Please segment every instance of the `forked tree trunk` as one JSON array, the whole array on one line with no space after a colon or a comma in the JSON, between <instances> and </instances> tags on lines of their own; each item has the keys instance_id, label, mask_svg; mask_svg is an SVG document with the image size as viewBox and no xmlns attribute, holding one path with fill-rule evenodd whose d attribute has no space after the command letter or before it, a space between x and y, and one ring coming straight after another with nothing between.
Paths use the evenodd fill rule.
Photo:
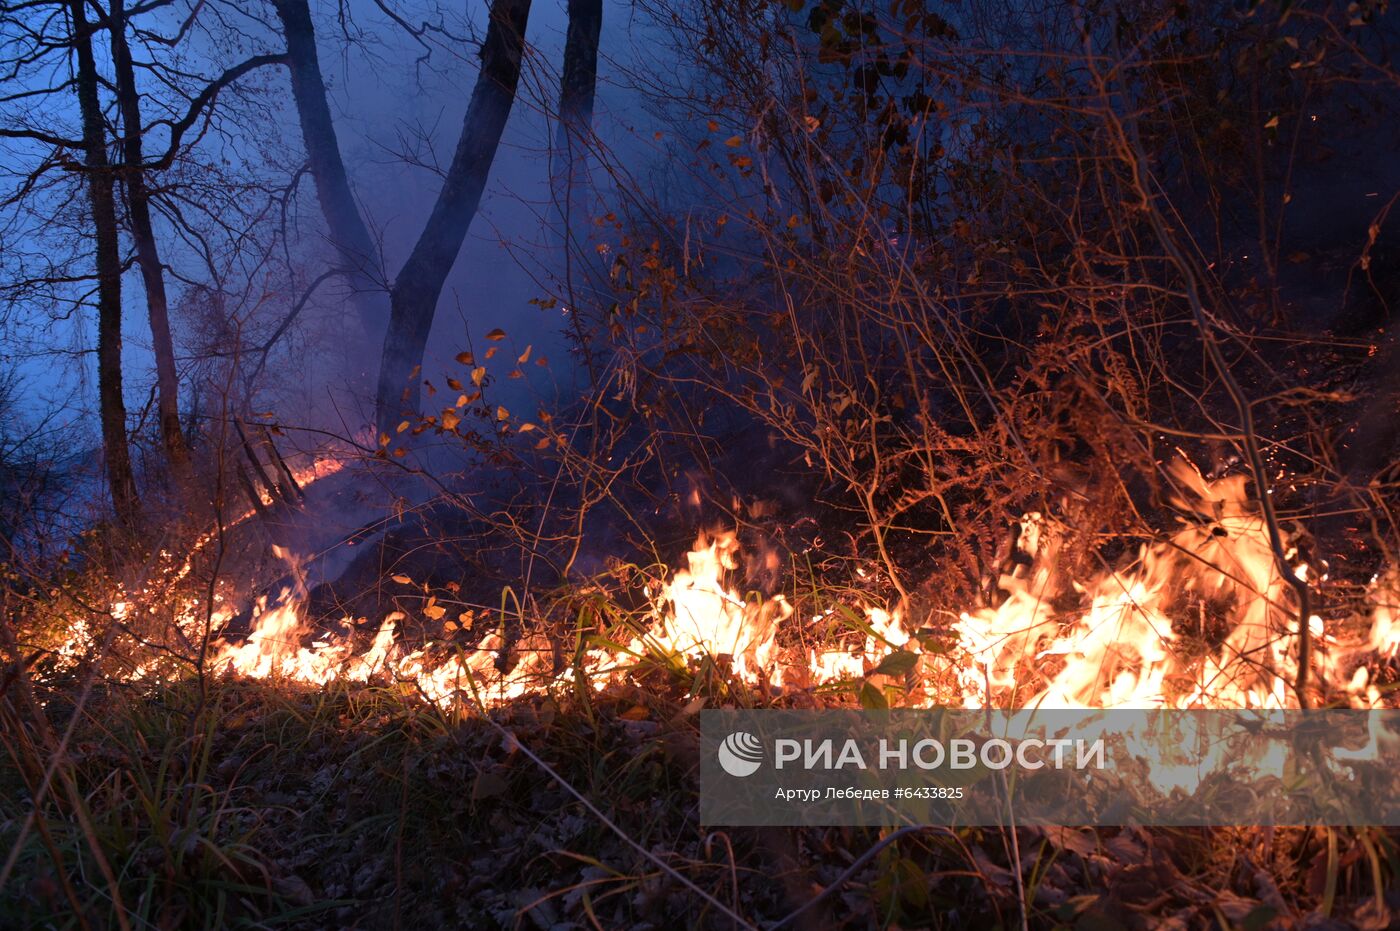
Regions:
<instances>
[{"instance_id":1,"label":"forked tree trunk","mask_svg":"<svg viewBox=\"0 0 1400 931\"><path fill-rule=\"evenodd\" d=\"M388 314L384 274L378 253L351 190L328 103L320 65L308 0L273 0L287 47L287 58L292 90L313 181L332 244L336 250L366 336L373 339L383 332Z\"/></svg>"},{"instance_id":2,"label":"forked tree trunk","mask_svg":"<svg viewBox=\"0 0 1400 931\"><path fill-rule=\"evenodd\" d=\"M576 245L576 232L586 224L586 179L584 169L586 162L587 140L590 135L596 88L598 49L602 18L602 0L569 0L567 7L569 19L564 54L552 178L554 204L559 213L559 230L566 248Z\"/></svg>"},{"instance_id":3,"label":"forked tree trunk","mask_svg":"<svg viewBox=\"0 0 1400 931\"><path fill-rule=\"evenodd\" d=\"M118 522L131 529L139 520L139 501L128 448L122 381L121 282L122 274L112 172L106 153L106 134L98 89L99 80L91 43L92 33L85 18L84 0L68 0L76 65L75 86L82 119L84 159L96 248L95 260L98 289L98 378L101 426L107 477Z\"/></svg>"},{"instance_id":4,"label":"forked tree trunk","mask_svg":"<svg viewBox=\"0 0 1400 931\"><path fill-rule=\"evenodd\" d=\"M123 172L131 230L144 285L156 367L158 416L165 453L172 473L183 486L191 479L189 454L180 423L178 403L178 379L168 313L168 302L161 260L151 218L150 199L144 168L143 131L139 98L127 36L124 0L111 0L109 21L115 76L115 88L122 121Z\"/></svg>"},{"instance_id":5,"label":"forked tree trunk","mask_svg":"<svg viewBox=\"0 0 1400 931\"><path fill-rule=\"evenodd\" d=\"M405 414L416 416L419 410L421 381L417 376L442 288L478 207L494 156L513 104L520 71L530 0L492 0L487 33L481 51L481 66L465 116L462 131L445 181L426 225L391 289L391 313L381 361L377 395L377 421L381 432L393 434L393 425Z\"/></svg>"}]
</instances>

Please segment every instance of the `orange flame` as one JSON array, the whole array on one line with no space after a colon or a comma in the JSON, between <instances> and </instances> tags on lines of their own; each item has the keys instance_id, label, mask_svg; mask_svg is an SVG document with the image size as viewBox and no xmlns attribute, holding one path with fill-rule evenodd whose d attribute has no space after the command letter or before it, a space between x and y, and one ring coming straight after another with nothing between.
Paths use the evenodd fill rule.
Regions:
<instances>
[{"instance_id":1,"label":"orange flame","mask_svg":"<svg viewBox=\"0 0 1400 931\"><path fill-rule=\"evenodd\" d=\"M1183 461L1170 468L1180 508L1196 516L1164 540L1143 545L1129 566L1105 569L1083 583L1064 579L1060 538L1041 514L1025 516L1019 542L1032 561L999 579L1006 597L997 607L964 611L955 625L956 647L919 659L909 702L924 704L1066 708L1296 708L1290 684L1296 678L1297 620L1290 593L1274 562L1265 525L1248 501L1243 477L1208 481ZM622 650L592 649L581 660L594 689L619 681L638 656L656 656L681 666L712 657L746 683L787 691L862 679L891 651L922 652L905 630L900 612L875 605L846 605L865 618L866 636L852 648L802 647L792 607L784 597L742 596L731 579L740 564L738 538L728 532L700 540L651 602L648 626ZM442 658L427 647L408 651L393 637L400 613L385 618L368 648L357 651L350 636L328 633L314 637L300 611L307 598L290 553L281 553L299 580L272 603L260 599L250 635L240 643L217 642L212 667L240 676L322 684L338 678L363 682L379 674L410 684L429 700L445 705L463 698L493 706L550 689L575 671L558 672L549 639L525 632L509 652L519 660L503 671L500 662L507 646L505 630L486 635L475 648ZM1372 580L1370 633L1343 640L1318 616L1310 620L1315 643L1315 682L1358 707L1377 707L1382 699L1364 660L1377 654L1391 660L1400 652L1400 570L1391 569ZM308 481L340 470L340 462L310 465L298 475ZM64 655L78 655L91 634L75 627ZM214 616L223 625L231 612L221 607ZM812 621L825 620L838 609L834 604Z\"/></svg>"}]
</instances>

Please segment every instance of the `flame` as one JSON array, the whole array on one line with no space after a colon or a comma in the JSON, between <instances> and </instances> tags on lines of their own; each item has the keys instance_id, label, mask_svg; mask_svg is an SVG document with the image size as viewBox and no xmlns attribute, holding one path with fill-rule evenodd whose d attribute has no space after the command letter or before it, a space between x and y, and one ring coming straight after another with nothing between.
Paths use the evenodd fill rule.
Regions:
<instances>
[{"instance_id":1,"label":"flame","mask_svg":"<svg viewBox=\"0 0 1400 931\"><path fill-rule=\"evenodd\" d=\"M1039 513L1025 516L1019 541L1032 562L999 579L1006 598L996 607L966 611L955 625L956 650L935 659L953 670L951 690L928 681L914 703L1064 708L1297 708L1291 684L1296 677L1297 631L1289 590L1277 568L1263 521L1250 506L1242 476L1210 482L1182 461L1170 473L1180 491L1175 504L1194 516L1166 539L1144 545L1126 568L1108 568L1082 584L1063 578L1060 540ZM867 633L855 646L794 646L793 608L784 597L742 596L731 581L740 564L738 539L732 532L702 538L652 601L649 626L622 651L589 650L582 662L596 689L617 681L637 656L655 656L681 667L706 658L718 660L741 682L782 690L859 680L893 651L921 652L896 611L861 605ZM379 671L412 684L430 700L444 704L466 695L495 705L548 689L561 681L548 640L528 636L509 650L504 633L491 633L473 649L434 663L426 649L403 652L392 636L397 615L386 618L368 651L356 654L345 637L324 636L309 647L299 645L309 634L297 611L306 593L293 590L272 606L262 603L248 640L222 647L215 664L247 677L277 677L318 684L339 676L362 682ZM1320 682L1362 708L1381 701L1364 664L1347 680L1340 674L1351 654L1370 650L1390 659L1400 650L1400 625L1392 593L1400 589L1400 574L1392 572L1375 581L1370 636L1348 647L1329 634L1321 618L1311 618ZM1221 614L1228 630L1213 640L1204 629L1206 613ZM1074 610L1056 610L1071 590L1077 596ZM503 671L507 653L520 659ZM811 621L830 619L831 608Z\"/></svg>"},{"instance_id":2,"label":"flame","mask_svg":"<svg viewBox=\"0 0 1400 931\"><path fill-rule=\"evenodd\" d=\"M792 616L792 608L781 594L767 601L744 599L724 584L724 575L737 568L738 541L733 533L724 533L707 546L704 537L697 541L696 549L687 555L688 569L677 571L655 609L659 623L644 637L632 641L631 648L635 653L650 650L683 657L730 656L734 675L751 682L774 669L779 625Z\"/></svg>"},{"instance_id":3,"label":"flame","mask_svg":"<svg viewBox=\"0 0 1400 931\"><path fill-rule=\"evenodd\" d=\"M1128 564L1104 568L1087 580L1069 579L1063 566L1061 535L1041 513L1025 515L1017 543L1030 561L1000 577L1001 603L962 612L952 629L956 642L928 656L906 629L902 613L875 603L832 604L802 624L785 596L742 595L736 587L740 546L733 532L700 537L682 567L654 589L642 628L623 646L593 647L568 668L549 637L501 625L468 650L428 644L409 650L394 634L403 614L386 616L365 648L349 632L316 632L304 617L307 594L293 553L276 552L291 565L294 584L273 599L259 598L246 638L214 641L211 668L232 675L322 685L338 678L363 683L380 676L406 685L440 706L462 701L493 707L569 683L582 673L594 690L625 680L641 659L684 671L707 659L742 683L779 693L863 681L892 652L912 653L917 660L900 703L927 706L1058 708L1295 708L1298 644L1296 608L1270 548L1268 533L1239 476L1210 481L1180 460L1169 471L1183 517L1181 527L1163 539L1143 544ZM1371 581L1369 634L1357 633L1366 619L1312 617L1313 681L1323 694L1358 707L1379 707L1384 696L1372 679L1370 659L1393 660L1400 652L1400 568L1390 568ZM227 605L202 606L196 599L177 611L176 624L188 634L210 617L216 630L224 629L234 614ZM57 655L71 666L94 641L89 624L77 620ZM340 471L345 461L322 458L295 473L303 485ZM810 628L838 623L842 617L864 619L848 625L855 637L807 636ZM111 614L123 619L136 610L137 595L121 592ZM154 663L141 663L131 677L154 675ZM189 559L172 571L188 574Z\"/></svg>"}]
</instances>

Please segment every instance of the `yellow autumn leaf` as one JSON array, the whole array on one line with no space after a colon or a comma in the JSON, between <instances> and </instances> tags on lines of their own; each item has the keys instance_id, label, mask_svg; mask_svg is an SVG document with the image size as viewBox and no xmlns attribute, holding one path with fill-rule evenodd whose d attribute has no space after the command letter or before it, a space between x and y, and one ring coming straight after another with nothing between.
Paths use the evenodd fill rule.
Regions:
<instances>
[{"instance_id":1,"label":"yellow autumn leaf","mask_svg":"<svg viewBox=\"0 0 1400 931\"><path fill-rule=\"evenodd\" d=\"M499 341L505 338L506 334L501 328L496 328L487 333L485 338L492 341Z\"/></svg>"},{"instance_id":2,"label":"yellow autumn leaf","mask_svg":"<svg viewBox=\"0 0 1400 931\"><path fill-rule=\"evenodd\" d=\"M442 425L445 430L454 430L460 422L460 418L453 409L448 409L443 412L442 419Z\"/></svg>"},{"instance_id":3,"label":"yellow autumn leaf","mask_svg":"<svg viewBox=\"0 0 1400 931\"><path fill-rule=\"evenodd\" d=\"M391 577L393 581L400 584L412 584L412 580L406 575L399 574Z\"/></svg>"},{"instance_id":4,"label":"yellow autumn leaf","mask_svg":"<svg viewBox=\"0 0 1400 931\"><path fill-rule=\"evenodd\" d=\"M399 423L397 428L397 432L400 433L405 432L410 426L410 422L406 420Z\"/></svg>"},{"instance_id":5,"label":"yellow autumn leaf","mask_svg":"<svg viewBox=\"0 0 1400 931\"><path fill-rule=\"evenodd\" d=\"M474 385L479 387L487 373L485 366L479 366L474 368L471 374L471 380Z\"/></svg>"},{"instance_id":6,"label":"yellow autumn leaf","mask_svg":"<svg viewBox=\"0 0 1400 931\"><path fill-rule=\"evenodd\" d=\"M506 421L509 417L509 413L507 409L502 406L498 406L496 413L496 417L498 421Z\"/></svg>"},{"instance_id":7,"label":"yellow autumn leaf","mask_svg":"<svg viewBox=\"0 0 1400 931\"><path fill-rule=\"evenodd\" d=\"M532 345L528 345L524 351L518 358L517 362L522 365L529 361L532 351Z\"/></svg>"},{"instance_id":8,"label":"yellow autumn leaf","mask_svg":"<svg viewBox=\"0 0 1400 931\"><path fill-rule=\"evenodd\" d=\"M460 395L455 403L455 406L460 407L465 406L470 403L469 398L464 394Z\"/></svg>"},{"instance_id":9,"label":"yellow autumn leaf","mask_svg":"<svg viewBox=\"0 0 1400 931\"><path fill-rule=\"evenodd\" d=\"M458 363L462 365L473 365L475 360L473 354L469 352L462 352L457 354L455 358Z\"/></svg>"},{"instance_id":10,"label":"yellow autumn leaf","mask_svg":"<svg viewBox=\"0 0 1400 931\"><path fill-rule=\"evenodd\" d=\"M536 429L536 425L527 421L518 428L518 433L525 433Z\"/></svg>"},{"instance_id":11,"label":"yellow autumn leaf","mask_svg":"<svg viewBox=\"0 0 1400 931\"><path fill-rule=\"evenodd\" d=\"M425 616L432 620L439 620L446 615L446 609L436 604L434 599L430 599L428 603L424 608L423 612Z\"/></svg>"},{"instance_id":12,"label":"yellow autumn leaf","mask_svg":"<svg viewBox=\"0 0 1400 931\"><path fill-rule=\"evenodd\" d=\"M725 145L732 148L740 146L743 141L742 136L736 135L729 138L725 141Z\"/></svg>"}]
</instances>

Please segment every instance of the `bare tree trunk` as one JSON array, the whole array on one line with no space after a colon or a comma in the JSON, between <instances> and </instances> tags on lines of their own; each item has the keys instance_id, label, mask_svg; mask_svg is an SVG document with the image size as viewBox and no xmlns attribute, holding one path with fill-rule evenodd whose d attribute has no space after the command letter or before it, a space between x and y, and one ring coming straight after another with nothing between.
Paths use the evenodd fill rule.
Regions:
<instances>
[{"instance_id":1,"label":"bare tree trunk","mask_svg":"<svg viewBox=\"0 0 1400 931\"><path fill-rule=\"evenodd\" d=\"M518 81L531 0L492 0L489 25L481 52L481 69L474 87L457 147L441 190L426 225L391 290L391 315L382 355L377 394L377 421L381 432L389 433L404 412L416 417L420 402L420 380L416 377L445 279L458 253L477 208L513 102Z\"/></svg>"},{"instance_id":2,"label":"bare tree trunk","mask_svg":"<svg viewBox=\"0 0 1400 931\"><path fill-rule=\"evenodd\" d=\"M574 339L591 379L597 379L594 359L578 308L577 278L587 279L594 266L582 242L586 238L588 226L586 158L588 138L591 132L596 88L598 50L602 19L602 0L568 0L569 23L566 37L551 178L552 199L557 213L558 240L566 298L575 311L569 315ZM575 264L575 254L583 257L583 263Z\"/></svg>"},{"instance_id":3,"label":"bare tree trunk","mask_svg":"<svg viewBox=\"0 0 1400 931\"><path fill-rule=\"evenodd\" d=\"M191 479L189 454L180 423L178 404L178 382L162 264L153 228L144 166L143 139L140 104L130 52L125 31L126 23L123 0L111 0L109 21L115 76L115 87L122 120L123 174L132 234L145 289L157 378L157 407L162 437L169 467L179 483L185 484Z\"/></svg>"},{"instance_id":4,"label":"bare tree trunk","mask_svg":"<svg viewBox=\"0 0 1400 931\"><path fill-rule=\"evenodd\" d=\"M331 240L338 253L346 279L355 294L353 300L367 337L373 339L383 331L387 315L386 280L377 251L355 200L339 146L320 67L308 0L273 0L287 47L287 60L295 102L311 173Z\"/></svg>"},{"instance_id":5,"label":"bare tree trunk","mask_svg":"<svg viewBox=\"0 0 1400 931\"><path fill-rule=\"evenodd\" d=\"M140 506L129 454L122 383L121 284L122 274L112 172L106 153L106 134L98 89L98 76L91 43L91 31L85 19L84 0L69 0L73 44L77 65L75 85L82 118L84 159L94 228L98 290L98 375L101 428L108 481L118 521L130 529L138 523Z\"/></svg>"},{"instance_id":6,"label":"bare tree trunk","mask_svg":"<svg viewBox=\"0 0 1400 931\"><path fill-rule=\"evenodd\" d=\"M568 0L568 25L564 55L555 144L555 165L552 174L554 203L560 214L560 229L566 247L573 244L575 227L587 219L583 195L587 193L584 171L587 137L590 133L596 88L598 49L602 18L602 0Z\"/></svg>"}]
</instances>

